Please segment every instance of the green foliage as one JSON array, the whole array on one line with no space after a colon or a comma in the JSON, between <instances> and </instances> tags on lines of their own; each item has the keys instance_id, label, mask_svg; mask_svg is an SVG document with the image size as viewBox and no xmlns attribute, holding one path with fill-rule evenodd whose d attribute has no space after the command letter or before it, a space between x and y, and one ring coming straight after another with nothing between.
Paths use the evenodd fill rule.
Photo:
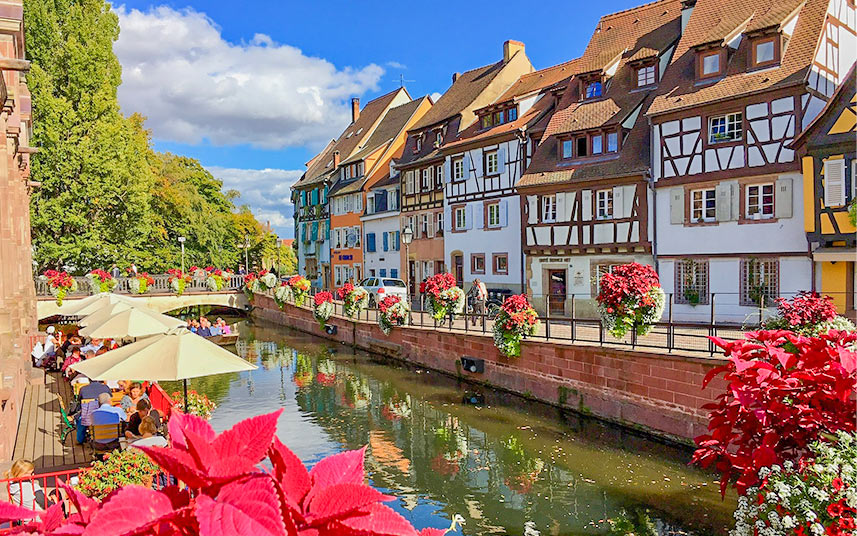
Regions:
<instances>
[{"instance_id":1,"label":"green foliage","mask_svg":"<svg viewBox=\"0 0 857 536\"><path fill-rule=\"evenodd\" d=\"M133 448L122 451L117 450L105 455L104 460L94 462L91 467L80 474L79 481L76 487L87 496L98 499L102 499L117 489L129 485L137 485L150 486L153 478L158 472L158 467L140 450Z\"/></svg>"},{"instance_id":2,"label":"green foliage","mask_svg":"<svg viewBox=\"0 0 857 536\"><path fill-rule=\"evenodd\" d=\"M235 192L222 192L222 184L192 158L153 152L142 115L122 116L117 99L117 89L121 81L121 67L111 47L119 34L118 18L105 0L28 0L24 5L27 48L32 67L27 79L33 102L33 143L40 148L31 161L31 179L42 184L32 195L31 209L34 259L38 273L49 267L65 267L78 274L117 263L123 268L134 262L140 269L155 273L181 266L181 247L176 238L185 236L185 265L232 267L243 262L245 234L249 237L251 263L260 264L275 252L275 236L260 225L246 206L236 210L232 202Z\"/></svg>"},{"instance_id":3,"label":"green foliage","mask_svg":"<svg viewBox=\"0 0 857 536\"><path fill-rule=\"evenodd\" d=\"M852 226L857 226L857 199L855 199L848 205L848 214L849 220Z\"/></svg>"}]
</instances>

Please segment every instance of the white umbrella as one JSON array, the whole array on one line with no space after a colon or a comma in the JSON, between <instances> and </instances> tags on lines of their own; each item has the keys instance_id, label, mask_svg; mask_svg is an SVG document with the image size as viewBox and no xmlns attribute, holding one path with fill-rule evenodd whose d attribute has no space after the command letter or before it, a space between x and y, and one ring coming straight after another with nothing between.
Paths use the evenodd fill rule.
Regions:
<instances>
[{"instance_id":1,"label":"white umbrella","mask_svg":"<svg viewBox=\"0 0 857 536\"><path fill-rule=\"evenodd\" d=\"M78 333L84 336L99 339L109 338L117 339L147 337L147 336L164 333L174 328L185 326L185 322L175 318L155 312L147 308L139 307L131 307L108 317L98 323L90 323Z\"/></svg>"},{"instance_id":2,"label":"white umbrella","mask_svg":"<svg viewBox=\"0 0 857 536\"><path fill-rule=\"evenodd\" d=\"M128 303L120 301L112 304L108 304L103 306L94 312L85 316L76 323L81 327L85 327L91 325L97 325L105 321L118 313L138 306L133 303Z\"/></svg>"},{"instance_id":3,"label":"white umbrella","mask_svg":"<svg viewBox=\"0 0 857 536\"><path fill-rule=\"evenodd\" d=\"M69 309L61 312L68 316L85 316L93 313L104 307L118 303L133 303L136 301L132 298L112 293L104 293L88 297L76 303L69 303Z\"/></svg>"},{"instance_id":4,"label":"white umbrella","mask_svg":"<svg viewBox=\"0 0 857 536\"><path fill-rule=\"evenodd\" d=\"M225 373L255 370L256 366L200 336L185 329L173 329L166 333L155 335L108 352L96 357L70 365L72 369L94 380L176 381L184 380L185 409L187 409L187 379L191 378Z\"/></svg>"}]
</instances>

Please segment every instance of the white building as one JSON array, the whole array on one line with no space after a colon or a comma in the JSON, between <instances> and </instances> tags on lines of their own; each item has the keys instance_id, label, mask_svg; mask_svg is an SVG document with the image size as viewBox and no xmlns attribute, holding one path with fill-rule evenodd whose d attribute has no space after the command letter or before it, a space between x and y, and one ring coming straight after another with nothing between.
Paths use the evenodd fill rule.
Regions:
<instances>
[{"instance_id":1,"label":"white building","mask_svg":"<svg viewBox=\"0 0 857 536\"><path fill-rule=\"evenodd\" d=\"M364 273L365 277L381 277L402 278L401 267L401 241L399 219L400 213L399 209L400 197L399 187L400 181L399 176L395 175L379 182L368 191L366 211L361 218L364 236L363 245Z\"/></svg>"}]
</instances>

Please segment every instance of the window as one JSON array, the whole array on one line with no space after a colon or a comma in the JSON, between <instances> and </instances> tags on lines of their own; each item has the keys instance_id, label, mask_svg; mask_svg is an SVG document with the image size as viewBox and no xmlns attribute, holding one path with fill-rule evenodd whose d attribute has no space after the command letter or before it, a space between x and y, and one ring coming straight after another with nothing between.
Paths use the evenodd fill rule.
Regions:
<instances>
[{"instance_id":1,"label":"window","mask_svg":"<svg viewBox=\"0 0 857 536\"><path fill-rule=\"evenodd\" d=\"M592 136L591 140L592 150L592 155L601 154L603 149L603 139L602 135L598 134Z\"/></svg>"},{"instance_id":2,"label":"window","mask_svg":"<svg viewBox=\"0 0 857 536\"><path fill-rule=\"evenodd\" d=\"M654 84L656 81L656 65L647 65L649 66L644 66L637 69L637 86L642 87Z\"/></svg>"},{"instance_id":3,"label":"window","mask_svg":"<svg viewBox=\"0 0 857 536\"><path fill-rule=\"evenodd\" d=\"M752 46L752 59L754 67L764 67L775 64L779 61L779 36L772 36L754 40Z\"/></svg>"},{"instance_id":4,"label":"window","mask_svg":"<svg viewBox=\"0 0 857 536\"><path fill-rule=\"evenodd\" d=\"M419 153L422 149L422 137L423 136L419 135L415 137L415 147L414 151Z\"/></svg>"},{"instance_id":5,"label":"window","mask_svg":"<svg viewBox=\"0 0 857 536\"><path fill-rule=\"evenodd\" d=\"M606 190L601 190L597 191L597 219L609 219L613 217L613 189L608 189Z\"/></svg>"},{"instance_id":6,"label":"window","mask_svg":"<svg viewBox=\"0 0 857 536\"><path fill-rule=\"evenodd\" d=\"M484 162L485 174L486 176L498 174L499 170L498 159L498 153L495 149L495 151L485 152L484 157L485 161Z\"/></svg>"},{"instance_id":7,"label":"window","mask_svg":"<svg viewBox=\"0 0 857 536\"><path fill-rule=\"evenodd\" d=\"M406 182L405 187L405 194L414 194L416 189L415 178L415 171L411 170L405 173Z\"/></svg>"},{"instance_id":8,"label":"window","mask_svg":"<svg viewBox=\"0 0 857 536\"><path fill-rule=\"evenodd\" d=\"M600 97L602 94L602 83L599 81L594 81L586 84L585 89L584 98L588 99Z\"/></svg>"},{"instance_id":9,"label":"window","mask_svg":"<svg viewBox=\"0 0 857 536\"><path fill-rule=\"evenodd\" d=\"M618 132L611 132L607 134L607 152L618 152Z\"/></svg>"},{"instance_id":10,"label":"window","mask_svg":"<svg viewBox=\"0 0 857 536\"><path fill-rule=\"evenodd\" d=\"M699 58L699 78L713 77L721 73L721 51L717 50L703 53L700 53Z\"/></svg>"},{"instance_id":11,"label":"window","mask_svg":"<svg viewBox=\"0 0 857 536\"><path fill-rule=\"evenodd\" d=\"M464 162L464 157L460 157L452 160L452 181L459 181L465 179Z\"/></svg>"},{"instance_id":12,"label":"window","mask_svg":"<svg viewBox=\"0 0 857 536\"><path fill-rule=\"evenodd\" d=\"M389 190L388 202L389 210L398 210L399 198L399 192L398 188L393 190Z\"/></svg>"},{"instance_id":13,"label":"window","mask_svg":"<svg viewBox=\"0 0 857 536\"><path fill-rule=\"evenodd\" d=\"M493 257L492 264L492 270L495 275L508 275L508 254L504 253L496 253L491 257Z\"/></svg>"},{"instance_id":14,"label":"window","mask_svg":"<svg viewBox=\"0 0 857 536\"><path fill-rule=\"evenodd\" d=\"M516 107L514 107L507 110L507 121L509 122L514 121L516 120L518 116L518 112Z\"/></svg>"},{"instance_id":15,"label":"window","mask_svg":"<svg viewBox=\"0 0 857 536\"><path fill-rule=\"evenodd\" d=\"M696 305L701 304L708 304L708 261L697 261L689 259L675 261L675 279L676 283L674 299L675 303Z\"/></svg>"},{"instance_id":16,"label":"window","mask_svg":"<svg viewBox=\"0 0 857 536\"><path fill-rule=\"evenodd\" d=\"M741 261L741 275L740 304L747 306L768 306L779 294L779 264L777 259L746 258Z\"/></svg>"},{"instance_id":17,"label":"window","mask_svg":"<svg viewBox=\"0 0 857 536\"><path fill-rule=\"evenodd\" d=\"M546 195L542 196L542 222L548 223L555 222L557 213L556 200L556 194Z\"/></svg>"},{"instance_id":18,"label":"window","mask_svg":"<svg viewBox=\"0 0 857 536\"><path fill-rule=\"evenodd\" d=\"M492 125L491 121L491 117L490 113L485 115L481 116L481 128L485 129L491 127Z\"/></svg>"},{"instance_id":19,"label":"window","mask_svg":"<svg viewBox=\"0 0 857 536\"><path fill-rule=\"evenodd\" d=\"M435 147L439 147L442 145L443 141L443 137L442 132L437 132L436 135Z\"/></svg>"},{"instance_id":20,"label":"window","mask_svg":"<svg viewBox=\"0 0 857 536\"><path fill-rule=\"evenodd\" d=\"M420 233L422 237L429 237L429 219L430 215L426 213L420 216Z\"/></svg>"},{"instance_id":21,"label":"window","mask_svg":"<svg viewBox=\"0 0 857 536\"><path fill-rule=\"evenodd\" d=\"M455 216L455 230L464 230L467 225L466 211L465 207L457 207L454 212Z\"/></svg>"},{"instance_id":22,"label":"window","mask_svg":"<svg viewBox=\"0 0 857 536\"><path fill-rule=\"evenodd\" d=\"M690 221L695 223L702 222L708 222L715 221L716 217L715 201L716 195L715 188L694 190L691 193L691 216Z\"/></svg>"},{"instance_id":23,"label":"window","mask_svg":"<svg viewBox=\"0 0 857 536\"><path fill-rule=\"evenodd\" d=\"M564 159L568 159L573 157L573 140L561 140L561 157Z\"/></svg>"},{"instance_id":24,"label":"window","mask_svg":"<svg viewBox=\"0 0 857 536\"><path fill-rule=\"evenodd\" d=\"M742 112L737 112L709 118L709 143L713 144L716 143L738 141L742 140L743 134L743 117Z\"/></svg>"},{"instance_id":25,"label":"window","mask_svg":"<svg viewBox=\"0 0 857 536\"><path fill-rule=\"evenodd\" d=\"M588 156L588 140L586 136L576 138L576 150L577 148L576 157L583 157Z\"/></svg>"},{"instance_id":26,"label":"window","mask_svg":"<svg viewBox=\"0 0 857 536\"><path fill-rule=\"evenodd\" d=\"M433 265L432 261L423 261L422 264L422 274L424 278L430 277L432 275L432 265Z\"/></svg>"},{"instance_id":27,"label":"window","mask_svg":"<svg viewBox=\"0 0 857 536\"><path fill-rule=\"evenodd\" d=\"M422 173L421 188L422 191L427 191L432 189L431 180L430 174L431 168L424 168L421 173Z\"/></svg>"},{"instance_id":28,"label":"window","mask_svg":"<svg viewBox=\"0 0 857 536\"><path fill-rule=\"evenodd\" d=\"M768 219L774 217L774 183L765 184L747 185L746 190L745 217L749 219Z\"/></svg>"},{"instance_id":29,"label":"window","mask_svg":"<svg viewBox=\"0 0 857 536\"><path fill-rule=\"evenodd\" d=\"M438 233L442 233L443 229L444 229L443 224L443 212L438 212L436 215L436 229Z\"/></svg>"},{"instance_id":30,"label":"window","mask_svg":"<svg viewBox=\"0 0 857 536\"><path fill-rule=\"evenodd\" d=\"M488 205L487 206L487 227L492 228L500 227L501 223L500 218L500 203L493 203Z\"/></svg>"},{"instance_id":31,"label":"window","mask_svg":"<svg viewBox=\"0 0 857 536\"><path fill-rule=\"evenodd\" d=\"M593 288L592 293L595 297L600 291L600 281L602 276L607 273L612 273L612 270L620 264L598 263L593 266L592 272L594 273L593 282Z\"/></svg>"},{"instance_id":32,"label":"window","mask_svg":"<svg viewBox=\"0 0 857 536\"><path fill-rule=\"evenodd\" d=\"M485 274L485 254L471 254L471 274Z\"/></svg>"},{"instance_id":33,"label":"window","mask_svg":"<svg viewBox=\"0 0 857 536\"><path fill-rule=\"evenodd\" d=\"M442 188L443 182L443 164L435 166L434 171L435 184L435 188L438 189Z\"/></svg>"},{"instance_id":34,"label":"window","mask_svg":"<svg viewBox=\"0 0 857 536\"><path fill-rule=\"evenodd\" d=\"M846 204L845 171L845 159L829 159L824 162L823 169L823 174L824 207L838 207ZM854 177L852 173L852 184L854 181Z\"/></svg>"},{"instance_id":35,"label":"window","mask_svg":"<svg viewBox=\"0 0 857 536\"><path fill-rule=\"evenodd\" d=\"M496 125L502 124L504 121L504 115L503 111L498 111L493 113L493 123Z\"/></svg>"}]
</instances>

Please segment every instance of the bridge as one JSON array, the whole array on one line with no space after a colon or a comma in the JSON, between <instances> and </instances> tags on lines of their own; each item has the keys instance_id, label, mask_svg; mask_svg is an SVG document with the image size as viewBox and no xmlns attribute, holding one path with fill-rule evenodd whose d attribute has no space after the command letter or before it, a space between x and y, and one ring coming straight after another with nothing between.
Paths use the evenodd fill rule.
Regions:
<instances>
[{"instance_id":1,"label":"bridge","mask_svg":"<svg viewBox=\"0 0 857 536\"><path fill-rule=\"evenodd\" d=\"M243 276L234 276L226 281L222 290L213 291L208 288L203 280L195 279L187 285L183 294L179 297L172 290L169 283L169 276L165 274L153 275L154 283L148 287L147 292L143 294L132 293L128 285L129 278L120 277L113 292L127 296L154 310L163 313L187 307L207 305L208 306L228 307L246 311L250 304L242 290ZM37 299L37 312L39 320L51 317L64 315L74 303L91 295L88 280L84 277L74 277L78 284L78 290L69 294L64 298L62 306L58 306L55 299L50 293L47 283L39 279L35 280Z\"/></svg>"}]
</instances>

